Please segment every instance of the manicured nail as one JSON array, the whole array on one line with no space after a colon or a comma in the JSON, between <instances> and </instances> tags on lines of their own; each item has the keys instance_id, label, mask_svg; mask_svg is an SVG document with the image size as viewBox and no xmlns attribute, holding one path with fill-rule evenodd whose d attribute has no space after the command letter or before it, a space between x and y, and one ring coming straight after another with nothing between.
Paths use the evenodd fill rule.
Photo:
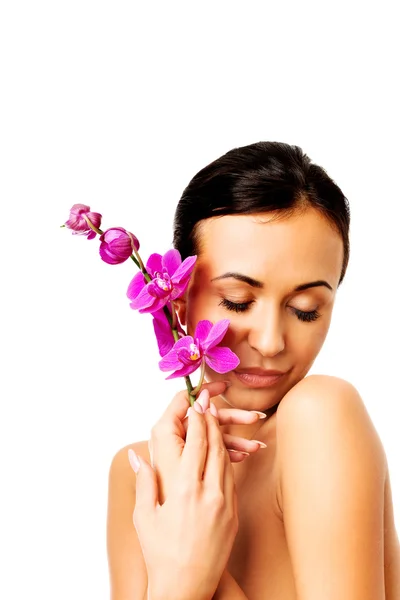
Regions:
<instances>
[{"instance_id":1,"label":"manicured nail","mask_svg":"<svg viewBox=\"0 0 400 600\"><path fill-rule=\"evenodd\" d=\"M201 405L199 404L197 400L196 400L193 405L194 410L200 414L203 414L203 409Z\"/></svg>"},{"instance_id":2,"label":"manicured nail","mask_svg":"<svg viewBox=\"0 0 400 600\"><path fill-rule=\"evenodd\" d=\"M267 446L266 444L260 441L256 440L252 439L254 440L250 440L253 441L257 442L260 446L260 448L266 448Z\"/></svg>"},{"instance_id":3,"label":"manicured nail","mask_svg":"<svg viewBox=\"0 0 400 600\"><path fill-rule=\"evenodd\" d=\"M210 402L210 406L209 409L211 413L214 417L218 418L218 411L214 403Z\"/></svg>"},{"instance_id":4,"label":"manicured nail","mask_svg":"<svg viewBox=\"0 0 400 600\"><path fill-rule=\"evenodd\" d=\"M228 449L228 452L238 453L243 454L249 456L250 454L250 453L243 451L239 451L232 449Z\"/></svg>"},{"instance_id":5,"label":"manicured nail","mask_svg":"<svg viewBox=\"0 0 400 600\"><path fill-rule=\"evenodd\" d=\"M140 462L137 455L136 454L132 449L128 449L128 456L130 464L133 470L137 473L140 467Z\"/></svg>"},{"instance_id":6,"label":"manicured nail","mask_svg":"<svg viewBox=\"0 0 400 600\"><path fill-rule=\"evenodd\" d=\"M196 398L196 402L200 405L203 410L204 413L207 407L208 409L209 401L209 393L207 389L203 389L205 390L202 390L198 397Z\"/></svg>"},{"instance_id":7,"label":"manicured nail","mask_svg":"<svg viewBox=\"0 0 400 600\"><path fill-rule=\"evenodd\" d=\"M250 412L258 414L260 419L262 419L266 418L267 415L263 412L259 411L252 410L254 411L250 411Z\"/></svg>"}]
</instances>

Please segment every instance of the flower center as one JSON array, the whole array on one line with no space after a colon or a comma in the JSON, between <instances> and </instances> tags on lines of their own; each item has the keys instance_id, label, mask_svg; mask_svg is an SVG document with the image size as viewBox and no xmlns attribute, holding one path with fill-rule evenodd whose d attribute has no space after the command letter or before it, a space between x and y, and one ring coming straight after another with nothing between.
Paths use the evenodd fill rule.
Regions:
<instances>
[{"instance_id":1,"label":"flower center","mask_svg":"<svg viewBox=\"0 0 400 600\"><path fill-rule=\"evenodd\" d=\"M171 279L168 273L164 273L156 272L155 274L154 281L157 286L162 290L165 292L169 292L172 290L173 286Z\"/></svg>"},{"instance_id":2,"label":"flower center","mask_svg":"<svg viewBox=\"0 0 400 600\"><path fill-rule=\"evenodd\" d=\"M194 361L198 360L200 356L200 352L199 349L196 344L192 343L191 345L190 343L190 360Z\"/></svg>"}]
</instances>

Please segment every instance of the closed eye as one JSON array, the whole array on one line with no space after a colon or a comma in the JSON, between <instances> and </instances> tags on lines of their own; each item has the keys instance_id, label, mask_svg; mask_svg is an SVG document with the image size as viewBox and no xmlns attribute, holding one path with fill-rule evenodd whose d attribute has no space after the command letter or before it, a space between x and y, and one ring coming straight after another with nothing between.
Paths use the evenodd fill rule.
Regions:
<instances>
[{"instance_id":1,"label":"closed eye","mask_svg":"<svg viewBox=\"0 0 400 600\"><path fill-rule=\"evenodd\" d=\"M219 304L223 306L229 310L237 312L245 312L250 306L254 301L254 300L247 302L239 303L235 303L223 298Z\"/></svg>"},{"instance_id":2,"label":"closed eye","mask_svg":"<svg viewBox=\"0 0 400 600\"><path fill-rule=\"evenodd\" d=\"M248 302L236 303L224 298L218 304L224 306L227 310L234 311L238 313L247 311L254 300ZM299 309L291 308L298 319L304 322L310 322L314 321L320 317L320 313L316 310L310 311L303 311Z\"/></svg>"}]
</instances>

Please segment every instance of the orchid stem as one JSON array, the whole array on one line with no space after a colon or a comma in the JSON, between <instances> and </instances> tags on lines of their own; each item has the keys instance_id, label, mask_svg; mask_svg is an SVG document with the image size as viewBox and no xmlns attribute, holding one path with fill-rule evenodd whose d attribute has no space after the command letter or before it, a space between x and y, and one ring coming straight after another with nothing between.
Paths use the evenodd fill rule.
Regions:
<instances>
[{"instance_id":1,"label":"orchid stem","mask_svg":"<svg viewBox=\"0 0 400 600\"><path fill-rule=\"evenodd\" d=\"M140 269L140 265L136 258L135 258L133 254L130 257L135 263L138 268Z\"/></svg>"},{"instance_id":2,"label":"orchid stem","mask_svg":"<svg viewBox=\"0 0 400 600\"><path fill-rule=\"evenodd\" d=\"M203 359L201 366L200 376L198 384L192 391L191 394L194 396L196 396L200 389L202 385L204 379L205 371L205 360Z\"/></svg>"}]
</instances>

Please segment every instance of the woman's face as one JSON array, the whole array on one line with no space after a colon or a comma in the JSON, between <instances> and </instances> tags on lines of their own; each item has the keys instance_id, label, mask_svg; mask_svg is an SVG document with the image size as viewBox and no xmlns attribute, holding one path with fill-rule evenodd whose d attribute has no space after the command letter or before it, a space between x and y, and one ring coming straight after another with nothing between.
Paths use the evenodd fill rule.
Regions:
<instances>
[{"instance_id":1,"label":"woman's face","mask_svg":"<svg viewBox=\"0 0 400 600\"><path fill-rule=\"evenodd\" d=\"M198 320L207 319L214 323L219 320L229 318L230 324L227 333L220 345L229 347L241 360L235 371L220 375L206 366L207 381L228 380L232 383L222 398L232 406L249 410L266 410L279 402L286 392L306 375L320 350L328 331L343 259L343 241L323 216L312 208L302 214L271 222L272 213L224 216L204 220L200 225L200 251L184 301L179 304L178 313L182 324L187 326L187 333L193 335ZM267 386L264 381L240 375L256 368L264 370L279 370L285 373L275 384ZM296 290L300 286L307 289Z\"/></svg>"}]
</instances>

